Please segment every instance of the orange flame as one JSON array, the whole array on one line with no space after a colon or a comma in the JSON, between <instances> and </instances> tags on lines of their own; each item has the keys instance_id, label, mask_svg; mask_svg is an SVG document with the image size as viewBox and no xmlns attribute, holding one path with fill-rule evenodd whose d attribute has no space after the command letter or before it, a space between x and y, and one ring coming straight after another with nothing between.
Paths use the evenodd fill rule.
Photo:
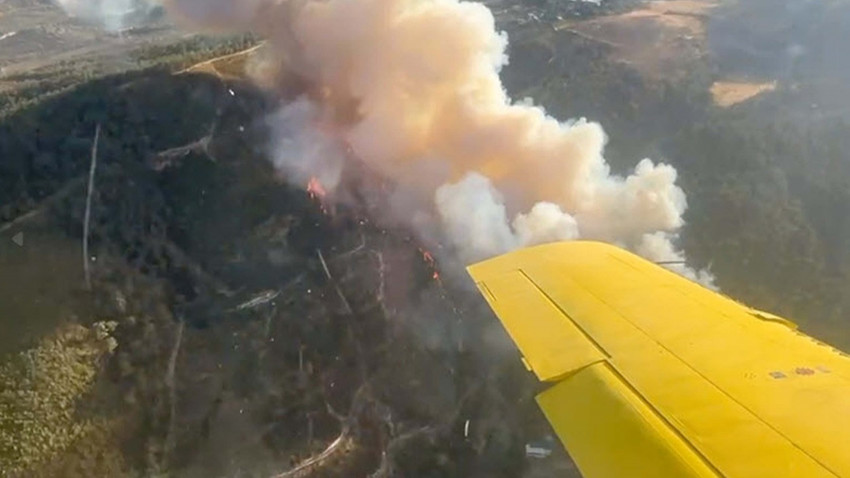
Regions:
<instances>
[{"instance_id":1,"label":"orange flame","mask_svg":"<svg viewBox=\"0 0 850 478\"><path fill-rule=\"evenodd\" d=\"M306 190L311 200L316 201L318 204L322 213L328 216L329 212L325 202L326 201L327 191L321 183L316 177L311 177L306 186Z\"/></svg>"},{"instance_id":2,"label":"orange flame","mask_svg":"<svg viewBox=\"0 0 850 478\"><path fill-rule=\"evenodd\" d=\"M323 186L316 177L311 177L306 187L306 189L311 198L316 199L322 200L326 197L327 193Z\"/></svg>"},{"instance_id":3,"label":"orange flame","mask_svg":"<svg viewBox=\"0 0 850 478\"><path fill-rule=\"evenodd\" d=\"M433 256L428 250L420 249L424 260L429 267L433 269L432 279L436 281L440 281L440 276L436 265L436 261Z\"/></svg>"},{"instance_id":4,"label":"orange flame","mask_svg":"<svg viewBox=\"0 0 850 478\"><path fill-rule=\"evenodd\" d=\"M430 265L435 265L435 260L430 252L426 250L421 250L422 254L425 261Z\"/></svg>"}]
</instances>

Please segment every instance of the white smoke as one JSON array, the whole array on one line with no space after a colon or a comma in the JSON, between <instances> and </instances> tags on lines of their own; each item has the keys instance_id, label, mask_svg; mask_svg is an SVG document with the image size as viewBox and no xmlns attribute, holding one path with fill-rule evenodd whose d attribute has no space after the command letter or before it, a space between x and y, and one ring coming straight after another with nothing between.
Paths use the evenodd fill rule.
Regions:
<instances>
[{"instance_id":1,"label":"white smoke","mask_svg":"<svg viewBox=\"0 0 850 478\"><path fill-rule=\"evenodd\" d=\"M156 0L57 0L57 2L70 16L80 18L86 21L102 25L106 29L112 31L118 31L124 28L129 20L135 18L142 18L147 15L161 3Z\"/></svg>"},{"instance_id":2,"label":"white smoke","mask_svg":"<svg viewBox=\"0 0 850 478\"><path fill-rule=\"evenodd\" d=\"M683 253L675 249L672 245L672 238L669 233L657 232L650 234L645 234L635 249L635 252L650 260L661 263L671 270L692 280L699 282L714 289L714 277L709 270L695 270L690 268L685 265L685 257Z\"/></svg>"},{"instance_id":3,"label":"white smoke","mask_svg":"<svg viewBox=\"0 0 850 478\"><path fill-rule=\"evenodd\" d=\"M565 212L556 204L545 202L539 202L533 206L529 213L517 215L513 222L513 226L521 246L527 246L551 242L577 239L579 235L578 224L575 218Z\"/></svg>"},{"instance_id":4,"label":"white smoke","mask_svg":"<svg viewBox=\"0 0 850 478\"><path fill-rule=\"evenodd\" d=\"M555 204L544 202L536 203L528 214L518 214L510 226L503 197L493 186L489 179L477 173L470 173L460 181L438 187L435 196L436 206L448 237L453 238L461 256L467 260L474 261L500 254L521 247L563 240L571 240L579 237L577 221Z\"/></svg>"},{"instance_id":5,"label":"white smoke","mask_svg":"<svg viewBox=\"0 0 850 478\"><path fill-rule=\"evenodd\" d=\"M287 180L296 184L306 184L311 178L315 178L326 188L334 189L338 184L342 173L345 154L339 143L316 127L321 118L321 110L314 103L302 98L282 108L267 121L275 133L272 139L270 157L277 169L286 175Z\"/></svg>"},{"instance_id":6,"label":"white smoke","mask_svg":"<svg viewBox=\"0 0 850 478\"><path fill-rule=\"evenodd\" d=\"M602 153L607 138L599 125L588 121L560 122L528 102L512 103L500 83L499 71L506 63L507 36L497 31L492 13L482 4L456 0L169 0L166 4L177 17L201 27L250 29L268 38L267 60L273 64L263 70L278 75L296 75L312 86L309 100L324 129L332 129L362 161L400 186L433 199L446 236L465 260L474 260L526 245L564 239L593 238L623 245L650 257L665 260L683 257L673 245L686 207L685 193L675 184L676 169L644 159L627 178L612 175ZM302 124L301 137L278 145L288 158L275 157L276 163L302 180L307 172L321 175L328 167L336 177L338 162L322 159L308 143L315 139L308 124ZM446 171L447 183L437 187L409 172L422 169L424 163ZM292 138L292 128L284 121L282 136ZM683 273L699 278L697 273L683 269Z\"/></svg>"},{"instance_id":7,"label":"white smoke","mask_svg":"<svg viewBox=\"0 0 850 478\"><path fill-rule=\"evenodd\" d=\"M486 177L476 173L470 173L462 180L456 183L443 185L437 189L435 196L436 207L443 221L445 232L449 237L453 238L461 256L470 260L480 259L506 252L519 246L520 242L509 226L507 212L502 197Z\"/></svg>"},{"instance_id":8,"label":"white smoke","mask_svg":"<svg viewBox=\"0 0 850 478\"><path fill-rule=\"evenodd\" d=\"M591 238L623 243L632 246L641 241L644 234L657 231L670 232L677 230L683 225L682 215L687 207L685 194L675 183L677 172L672 166L661 164L656 165L649 158L640 161L631 175L624 178L610 175L606 167L603 175L594 178L586 182L582 200L576 207L576 214L582 236Z\"/></svg>"}]
</instances>

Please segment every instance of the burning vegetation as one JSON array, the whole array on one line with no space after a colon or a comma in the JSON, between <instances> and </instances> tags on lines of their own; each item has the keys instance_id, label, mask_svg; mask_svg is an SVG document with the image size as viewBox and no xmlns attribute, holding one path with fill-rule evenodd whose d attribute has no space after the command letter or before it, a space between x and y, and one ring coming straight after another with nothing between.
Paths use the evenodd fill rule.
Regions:
<instances>
[{"instance_id":1,"label":"burning vegetation","mask_svg":"<svg viewBox=\"0 0 850 478\"><path fill-rule=\"evenodd\" d=\"M391 198L386 180L366 173L355 161L343 171L333 196L316 177L298 185L273 167L258 144L267 144L270 132L265 120L277 101L249 85L204 75L144 73L94 82L11 117L2 148L20 147L39 138L44 149L59 152L69 139L59 132L72 130L80 152L28 171L25 182L6 183L5 229L89 237L91 292L76 292L86 316L67 319L91 331L103 319L114 323L114 350L91 365L96 374L68 405L88 423L99 424L86 448L81 434L56 442L46 463L44 453L0 452L0 468L22 470L20 476L49 476L61 464L69 476L112 476L161 473L177 476L347 477L416 476L517 476L524 467L523 445L546 429L533 404L534 389L459 268L442 270L430 251L439 244L423 242L408 228L381 216ZM88 231L81 230L86 208L86 186L96 125L101 125ZM179 127L151 120L169 114L177 104L194 113L178 119ZM58 436L69 426L39 419L31 425ZM21 441L17 428L3 428L4 441ZM27 385L9 377L9 391ZM27 373L46 373L35 363ZM27 410L27 403L12 403L16 410ZM46 133L31 125L53 125Z\"/></svg>"},{"instance_id":2,"label":"burning vegetation","mask_svg":"<svg viewBox=\"0 0 850 478\"><path fill-rule=\"evenodd\" d=\"M175 75L163 70L132 72L92 81L0 113L0 234L51 235L88 243L91 290L76 289L59 318L75 326L31 340L18 358L49 352L61 357L91 344L64 340L66 329L85 339L98 338L98 354L77 355L82 381L47 362L20 360L2 370L4 409L31 422L0 427L0 468L26 476L101 476L391 477L404 476L517 477L530 466L524 455L528 442L547 443L548 428L533 402L536 387L461 270L464 261L543 241L589 237L618 242L688 272L674 243L687 205L673 167L622 157L614 175L601 153L606 139L599 126L585 121L559 122L527 103L509 101L499 80L506 44L483 7L448 0L417 2L352 1L298 2L304 10L282 11L287 3L172 0L167 4L192 24L207 27L235 26L264 33L270 42L247 61L254 81L241 80L231 69L247 55L228 58L226 72L207 65ZM700 159L678 164L690 193L697 192L690 251L702 251L701 265L746 251L740 261L725 259L725 280L772 309L772 297L804 303L822 273L807 264L818 243L805 227L782 176L758 193L781 195L758 205L775 208L761 215L750 212L750 186L765 179L745 152L756 150L742 124L699 124L700 104L685 103L673 87L664 90L664 100L687 106L687 121L670 114L663 127L679 127L679 156ZM620 122L640 137L654 121L638 121L637 109L650 109L653 91L618 69L600 69L615 80L593 77L604 58L586 39L556 37L567 53L516 55L514 61L542 61L546 66L513 74L514 86L545 71L571 87L577 76L600 90L574 88L561 112L564 118L585 112L575 104L621 104L636 109ZM36 375L59 375L75 383L71 389L43 393L75 417L34 416L31 395L17 393ZM547 462L562 476L578 476L557 446ZM792 151L784 132L761 135L773 139L760 161L778 151ZM50 450L20 438L24 429L55 437ZM97 333L101 323L118 324L108 335L117 347L104 349ZM753 217L799 218L788 228L780 221L753 221ZM39 300L51 301L53 292L33 285ZM843 145L848 136L838 127L830 144ZM716 158L736 158L719 175ZM102 129L96 153L92 147L98 124ZM741 220L728 227L730 210ZM755 289L773 278L772 290ZM34 320L23 313L9 322ZM444 31L430 20L453 26Z\"/></svg>"},{"instance_id":3,"label":"burning vegetation","mask_svg":"<svg viewBox=\"0 0 850 478\"><path fill-rule=\"evenodd\" d=\"M493 13L483 4L454 0L334 0L327 2L223 1L170 0L166 8L190 28L213 28L257 32L267 39L264 50L254 63L254 79L284 99L268 121L272 136L270 154L277 169L295 184L334 190L342 179L342 172L352 160L361 163L363 174L384 177L398 198L382 212L424 237L439 237L460 263L481 259L516 248L558 240L583 238L615 242L657 260L681 256L675 243L686 207L685 193L676 185L677 172L671 166L643 158L628 176L613 175L604 155L605 135L600 125L583 119L562 122L548 115L543 108L508 98L498 73L506 63L507 36L496 28ZM710 276L680 266L679 272L709 282ZM442 41L429 41L438 34Z\"/></svg>"},{"instance_id":4,"label":"burning vegetation","mask_svg":"<svg viewBox=\"0 0 850 478\"><path fill-rule=\"evenodd\" d=\"M170 11L194 25L257 30L269 39L256 68L267 90L219 75L150 73L128 74L94 82L6 118L10 130L0 145L16 161L4 165L6 230L50 227L83 240L86 290L79 299L92 311L81 325L113 320L116 348L87 394L110 405L93 410L125 425L122 437L103 442L102 456L120 455L124 473L273 477L518 476L526 466L524 445L548 432L532 401L536 388L464 274L465 261L540 242L588 237L619 241L650 254L678 254L672 246L686 205L673 168L644 159L629 177L612 176L602 154L604 135L599 125L583 121L560 123L535 106L509 101L499 80L506 44L488 9L479 4L445 0L425 2L367 0L295 3L167 1ZM70 441L51 451L62 462L79 459L79 476L115 475L114 463L80 458ZM445 43L424 41L437 31ZM57 157L45 157L37 151L57 151Z\"/></svg>"}]
</instances>

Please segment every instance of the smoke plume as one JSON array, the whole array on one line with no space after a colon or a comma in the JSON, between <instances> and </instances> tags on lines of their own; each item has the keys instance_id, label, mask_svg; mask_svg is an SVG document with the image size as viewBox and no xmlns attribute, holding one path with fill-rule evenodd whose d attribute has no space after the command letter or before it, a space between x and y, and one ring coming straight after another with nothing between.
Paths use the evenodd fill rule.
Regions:
<instances>
[{"instance_id":1,"label":"smoke plume","mask_svg":"<svg viewBox=\"0 0 850 478\"><path fill-rule=\"evenodd\" d=\"M405 188L433 201L432 209L443 226L443 234L465 260L472 261L523 246L564 239L587 238L614 242L656 260L681 260L674 243L686 206L685 194L676 184L676 169L644 158L628 177L613 176L602 154L607 139L600 125L586 121L560 122L529 101L512 102L500 82L499 71L507 62L507 36L497 31L492 13L483 4L451 0L167 0L166 5L175 16L188 24L205 28L251 30L268 38L265 73L282 76L296 76L312 86L309 95L280 112L280 138L274 162L300 182L307 173L330 179L339 178L339 156L315 139L324 134L340 139L347 150L377 172ZM275 78L263 78L264 84L275 84ZM429 171L428 178L410 171ZM695 278L696 272L680 270Z\"/></svg>"},{"instance_id":2,"label":"smoke plume","mask_svg":"<svg viewBox=\"0 0 850 478\"><path fill-rule=\"evenodd\" d=\"M303 185L308 183L311 178L316 178L325 188L334 187L339 183L344 164L345 154L338 143L315 127L316 122L320 120L321 111L316 104L302 98L281 109L268 119L275 131L275 135L272 139L270 157L276 168L285 172L287 178L297 184Z\"/></svg>"},{"instance_id":3,"label":"smoke plume","mask_svg":"<svg viewBox=\"0 0 850 478\"><path fill-rule=\"evenodd\" d=\"M111 31L119 31L131 23L146 18L154 9L158 7L160 2L156 0L57 0L57 2L70 16L80 18L86 21L99 24Z\"/></svg>"}]
</instances>

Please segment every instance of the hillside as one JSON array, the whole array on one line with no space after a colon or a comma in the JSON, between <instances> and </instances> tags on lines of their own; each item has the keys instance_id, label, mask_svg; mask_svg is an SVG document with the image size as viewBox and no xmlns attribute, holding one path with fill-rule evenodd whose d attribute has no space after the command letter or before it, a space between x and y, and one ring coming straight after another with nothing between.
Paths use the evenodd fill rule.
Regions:
<instances>
[{"instance_id":1,"label":"hillside","mask_svg":"<svg viewBox=\"0 0 850 478\"><path fill-rule=\"evenodd\" d=\"M690 204L682 241L691 261L714 272L719 286L726 293L745 302L790 316L809 332L838 346L850 346L846 314L849 305L842 292L850 280L848 265L848 217L842 212L850 202L847 186L850 173L844 59L837 58L840 42L827 40L845 31L850 2L837 2L805 8L789 6L776 12L774 2L653 2L640 9L582 20L564 20L552 28L523 27L513 34L512 62L502 76L514 98L531 97L561 119L584 116L603 124L610 139L605 153L614 168L625 173L643 156L668 161L676 167ZM803 33L792 38L804 50L794 49L788 31L794 27ZM783 76L789 57L802 66Z\"/></svg>"},{"instance_id":2,"label":"hillside","mask_svg":"<svg viewBox=\"0 0 850 478\"><path fill-rule=\"evenodd\" d=\"M383 212L394 199L388 181L351 157L336 197L315 184L289 185L268 160L269 118L280 99L245 79L246 62L263 50L255 36L184 36L159 18L123 33L107 33L68 17L47 3L22 1L0 3L0 284L0 321L5 329L0 348L7 359L0 378L11 389L26 382L20 364L37 357L78 353L80 380L51 398L71 406L80 422L36 421L37 433L56 434L55 448L34 446L29 455L0 446L0 464L22 466L34 476L84 476L163 473L172 476L414 476L489 477L578 476L559 446L546 460L526 456L526 444L551 445L548 428L532 399L538 388L516 359L512 346L456 264L445 260L441 244L388 220ZM840 51L850 2L832 1L819 6L775 8L773 1L548 2L486 1L511 40L502 79L512 99L531 98L560 120L585 117L604 125L608 138L606 156L615 172L626 173L644 156L674 164L690 205L680 241L692 266L711 270L721 291L748 304L789 316L814 336L849 348L850 222L850 139L845 90L848 71ZM96 142L97 163L89 228L84 228L88 177ZM86 286L80 251L85 236L90 248L91 287ZM68 376L50 360L38 363L45 376ZM9 419L0 425L4 437L27 431ZM287 94L316 94L294 80ZM4 394L0 410L19 410Z\"/></svg>"}]
</instances>

